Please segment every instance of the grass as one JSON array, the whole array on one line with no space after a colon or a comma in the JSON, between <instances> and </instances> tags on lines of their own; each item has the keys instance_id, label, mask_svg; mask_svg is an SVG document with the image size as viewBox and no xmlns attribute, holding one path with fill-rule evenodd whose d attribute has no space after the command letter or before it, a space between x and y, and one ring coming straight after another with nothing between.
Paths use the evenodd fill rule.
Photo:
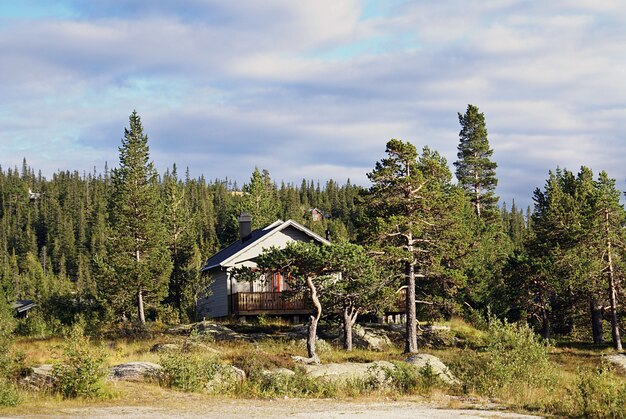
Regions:
<instances>
[{"instance_id":1,"label":"grass","mask_svg":"<svg viewBox=\"0 0 626 419\"><path fill-rule=\"evenodd\" d=\"M563 342L547 348L547 356L554 369L554 383L550 386L521 382L508 386L503 386L492 393L473 386L448 387L436 385L432 387L430 382L404 374L397 374L398 385L385 388L375 388L364 382L351 382L338 385L320 384L299 373L281 382L264 381L260 374L262 370L279 368L298 369L291 357L295 355L306 356L306 349L303 342L284 339L268 339L255 342L220 342L194 335L193 340L215 349L219 353L206 354L207 358L242 368L248 375L248 381L220 395L212 395L205 392L189 393L151 383L110 382L103 398L98 400L63 400L58 395L23 392L23 405L0 409L2 414L47 413L53 410L77 407L126 405L133 406L167 406L174 407L202 403L215 398L280 398L284 396L309 398L324 397L351 399L394 399L427 400L449 407L465 407L477 400L479 404L491 399L514 410L573 416L621 416L620 403L626 402L626 395L619 390L626 387L626 378L608 367L601 370L603 355L614 353L609 347ZM486 333L475 329L463 321L455 319L449 322L451 333L461 341L461 347L449 347L424 351L439 357L458 375L462 375L464 365L481 360L490 341ZM143 339L113 339L94 341L94 345L103 349L106 366L133 361L161 362L161 355L150 351L155 344L168 343L183 345L187 337L162 334ZM323 346L319 356L323 363L398 361L405 359L400 347L378 352L356 349L349 353L327 343ZM63 349L63 340L54 338L44 339L20 338L14 348L23 354L25 365L59 362ZM286 325L262 325L267 331L284 332ZM253 326L246 325L246 331L252 331ZM603 405L612 410L602 411Z\"/></svg>"}]
</instances>

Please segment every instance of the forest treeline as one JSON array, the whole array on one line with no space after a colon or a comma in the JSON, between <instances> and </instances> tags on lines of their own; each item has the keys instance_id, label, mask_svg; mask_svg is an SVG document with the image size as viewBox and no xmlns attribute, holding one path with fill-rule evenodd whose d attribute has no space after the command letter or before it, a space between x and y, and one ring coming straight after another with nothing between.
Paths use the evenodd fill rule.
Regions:
<instances>
[{"instance_id":1,"label":"forest treeline","mask_svg":"<svg viewBox=\"0 0 626 419\"><path fill-rule=\"evenodd\" d=\"M80 319L96 332L140 318L167 323L195 321L195 302L206 290L209 279L199 274L204 260L239 237L237 218L244 211L252 215L253 228L262 227L278 219L293 219L334 242L359 243L385 267L386 277L413 290L418 319L427 321L459 315L469 318L489 312L503 319L527 321L545 337L559 335L601 342L610 331L615 345L619 340L619 320L623 317L621 280L626 262L625 212L613 179L603 172L596 175L586 166L575 172L558 168L548 173L546 183L535 191L533 209L500 203L495 193L497 164L491 158L484 115L472 104L460 117L458 159L451 166L437 151L398 140L389 141L368 176L372 184L367 188L344 181L303 180L298 184L275 181L267 169L255 169L247 182L240 187L228 179L209 180L180 172L175 165L159 175L150 162L147 141L138 115L133 113L121 143L119 167L90 172L58 171L49 180L24 160L21 168L0 168L0 288L7 302L33 299L37 304L27 321L21 323L18 330L22 334L53 334ZM144 264L131 267L124 253L134 231L143 225L147 234L136 242L146 243ZM145 312L136 312L137 297L145 303ZM128 276L143 278L140 284L129 284ZM138 179L146 184L131 191Z\"/></svg>"}]
</instances>

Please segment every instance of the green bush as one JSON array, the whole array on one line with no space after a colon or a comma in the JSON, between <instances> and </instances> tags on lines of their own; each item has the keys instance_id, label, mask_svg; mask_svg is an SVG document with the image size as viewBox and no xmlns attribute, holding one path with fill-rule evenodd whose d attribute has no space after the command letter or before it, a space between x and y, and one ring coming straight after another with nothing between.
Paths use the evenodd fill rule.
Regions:
<instances>
[{"instance_id":1,"label":"green bush","mask_svg":"<svg viewBox=\"0 0 626 419\"><path fill-rule=\"evenodd\" d=\"M370 372L370 376L369 385L374 389L379 389L386 386L391 388L403 394L430 394L434 388L445 386L433 369L431 365L429 364L419 368L408 363L395 361L392 368L383 366L374 368ZM384 378L380 381L380 372L382 372Z\"/></svg>"},{"instance_id":2,"label":"green bush","mask_svg":"<svg viewBox=\"0 0 626 419\"><path fill-rule=\"evenodd\" d=\"M166 351L160 355L160 364L163 368L165 377L164 384L170 387L182 390L188 392L197 392L205 390L215 390L206 387L216 376L224 371L224 367L220 362L213 358L207 358L195 353L184 353L180 351Z\"/></svg>"},{"instance_id":3,"label":"green bush","mask_svg":"<svg viewBox=\"0 0 626 419\"><path fill-rule=\"evenodd\" d=\"M591 369L579 370L575 388L573 392L574 406L574 411L569 413L576 416L580 416L588 418L622 418L626 417L626 388L620 379L616 375L612 367L604 361L598 369Z\"/></svg>"},{"instance_id":4,"label":"green bush","mask_svg":"<svg viewBox=\"0 0 626 419\"><path fill-rule=\"evenodd\" d=\"M21 398L19 393L15 385L11 382L3 378L0 378L0 406L16 406L21 402Z\"/></svg>"},{"instance_id":5,"label":"green bush","mask_svg":"<svg viewBox=\"0 0 626 419\"><path fill-rule=\"evenodd\" d=\"M549 346L537 336L527 324L514 324L491 317L487 333L487 345L483 350L477 352L465 350L454 365L455 373L463 382L467 391L473 391L486 396L497 397L515 392L519 393L521 388L541 388L548 389L556 386L556 371L548 356Z\"/></svg>"},{"instance_id":6,"label":"green bush","mask_svg":"<svg viewBox=\"0 0 626 419\"><path fill-rule=\"evenodd\" d=\"M78 397L91 398L99 397L103 395L102 388L102 380L106 374L106 370L103 368L105 359L102 351L97 349L93 349L91 345L90 340L83 335L80 327L75 327L68 338L68 342L65 346L61 363L55 365L53 369L53 376L55 380L55 389L65 398L74 398Z\"/></svg>"},{"instance_id":7,"label":"green bush","mask_svg":"<svg viewBox=\"0 0 626 419\"><path fill-rule=\"evenodd\" d=\"M292 375L276 373L272 374L265 373L254 376L249 380L243 388L246 395L253 395L259 397L288 397L327 398L336 397L338 392L343 389L336 383L308 376L303 368L296 368ZM350 383L344 383L344 387L350 386Z\"/></svg>"}]
</instances>

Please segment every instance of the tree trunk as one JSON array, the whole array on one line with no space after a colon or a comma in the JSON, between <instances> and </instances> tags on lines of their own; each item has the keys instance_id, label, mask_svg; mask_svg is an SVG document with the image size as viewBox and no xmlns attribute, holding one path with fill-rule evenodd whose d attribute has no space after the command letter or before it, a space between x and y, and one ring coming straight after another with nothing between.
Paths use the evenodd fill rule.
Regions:
<instances>
[{"instance_id":1,"label":"tree trunk","mask_svg":"<svg viewBox=\"0 0 626 419\"><path fill-rule=\"evenodd\" d=\"M417 342L417 328L415 296L415 276L414 265L410 262L406 262L406 284L407 288L406 295L406 325L405 348L404 353L418 353Z\"/></svg>"},{"instance_id":2,"label":"tree trunk","mask_svg":"<svg viewBox=\"0 0 626 419\"><path fill-rule=\"evenodd\" d=\"M354 310L354 308L348 307L344 307L343 314L343 329L344 339L343 348L347 351L352 351L353 339L352 340L353 334L353 326L355 323L358 315L358 311Z\"/></svg>"},{"instance_id":3,"label":"tree trunk","mask_svg":"<svg viewBox=\"0 0 626 419\"><path fill-rule=\"evenodd\" d=\"M622 346L619 329L619 325L617 315L617 300L616 296L617 292L616 289L612 259L612 249L610 236L609 219L609 210L605 208L605 227L607 246L608 275L609 283L610 310L611 312L611 326L613 345L615 349L620 351L622 350Z\"/></svg>"},{"instance_id":4,"label":"tree trunk","mask_svg":"<svg viewBox=\"0 0 626 419\"><path fill-rule=\"evenodd\" d=\"M542 327L541 334L544 339L550 339L551 332L550 327L550 320L548 314L547 303L548 305L547 299L544 294L544 296L542 296L543 302L542 308L541 309L542 323Z\"/></svg>"},{"instance_id":5,"label":"tree trunk","mask_svg":"<svg viewBox=\"0 0 626 419\"><path fill-rule=\"evenodd\" d=\"M141 287L138 291L137 295L138 313L139 319L142 325L146 323L145 319L144 308L142 291Z\"/></svg>"},{"instance_id":6,"label":"tree trunk","mask_svg":"<svg viewBox=\"0 0 626 419\"><path fill-rule=\"evenodd\" d=\"M603 319L602 310L603 306L594 296L590 296L589 301L591 320L592 330L593 344L600 344L604 343L603 336L603 325L602 323Z\"/></svg>"},{"instance_id":7,"label":"tree trunk","mask_svg":"<svg viewBox=\"0 0 626 419\"><path fill-rule=\"evenodd\" d=\"M309 321L307 343L307 347L308 357L314 362L319 364L320 360L316 353L316 335L317 325L322 313L322 308L318 297L316 288L311 278L307 277L306 281L311 295L311 299L315 309L315 313L309 317Z\"/></svg>"}]
</instances>

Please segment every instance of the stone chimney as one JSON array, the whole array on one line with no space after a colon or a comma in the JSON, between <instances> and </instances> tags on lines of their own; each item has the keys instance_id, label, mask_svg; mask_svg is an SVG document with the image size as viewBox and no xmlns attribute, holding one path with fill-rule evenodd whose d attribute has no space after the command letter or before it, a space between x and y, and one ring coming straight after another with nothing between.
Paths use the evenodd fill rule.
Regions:
<instances>
[{"instance_id":1,"label":"stone chimney","mask_svg":"<svg viewBox=\"0 0 626 419\"><path fill-rule=\"evenodd\" d=\"M251 237L252 228L251 221L252 223L252 218L248 213L244 212L238 218L240 230L240 236L242 244Z\"/></svg>"}]
</instances>

